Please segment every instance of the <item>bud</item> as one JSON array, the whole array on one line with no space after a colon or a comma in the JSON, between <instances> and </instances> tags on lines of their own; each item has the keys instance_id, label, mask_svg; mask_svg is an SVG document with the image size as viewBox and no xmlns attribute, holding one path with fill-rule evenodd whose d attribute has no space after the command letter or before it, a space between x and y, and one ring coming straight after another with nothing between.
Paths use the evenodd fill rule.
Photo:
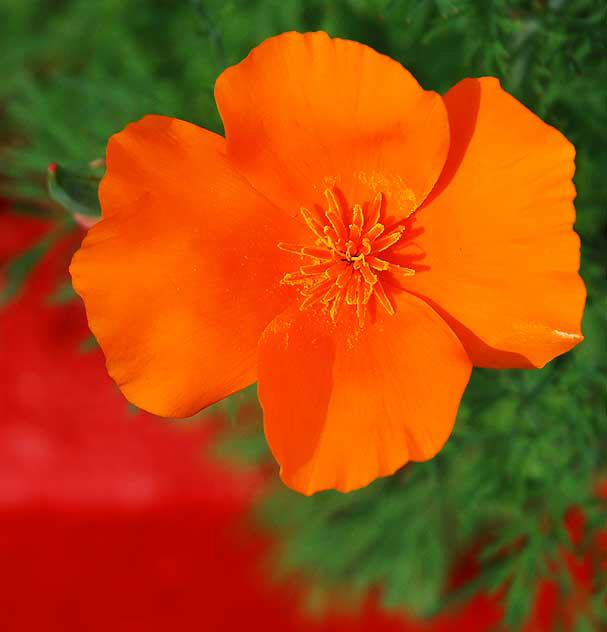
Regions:
<instances>
[{"instance_id":1,"label":"bud","mask_svg":"<svg viewBox=\"0 0 607 632\"><path fill-rule=\"evenodd\" d=\"M97 159L80 169L67 168L52 162L47 168L47 184L50 197L68 211L79 225L87 229L94 225L101 217L101 211L97 194L98 186L105 169L105 160Z\"/></svg>"}]
</instances>

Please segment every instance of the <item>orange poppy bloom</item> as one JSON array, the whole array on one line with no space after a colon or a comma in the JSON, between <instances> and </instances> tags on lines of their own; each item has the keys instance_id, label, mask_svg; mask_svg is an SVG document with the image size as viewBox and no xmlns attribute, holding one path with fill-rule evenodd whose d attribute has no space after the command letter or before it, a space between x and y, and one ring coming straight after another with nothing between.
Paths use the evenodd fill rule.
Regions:
<instances>
[{"instance_id":1,"label":"orange poppy bloom","mask_svg":"<svg viewBox=\"0 0 607 632\"><path fill-rule=\"evenodd\" d=\"M90 230L71 266L75 289L84 299L91 328L106 355L108 371L128 399L138 407L163 416L187 416L257 380L267 439L287 485L306 494L331 487L347 492L393 472L408 461L427 460L438 452L449 436L472 366L537 368L580 343L585 288L578 274L579 240L574 231L574 147L501 88L496 78L464 79L443 96L424 90L400 64L356 42L329 38L325 33L289 33L268 39L218 78L214 92L226 131L225 138L181 120L149 115L109 139L106 174L99 189L103 219Z\"/></svg>"}]
</instances>

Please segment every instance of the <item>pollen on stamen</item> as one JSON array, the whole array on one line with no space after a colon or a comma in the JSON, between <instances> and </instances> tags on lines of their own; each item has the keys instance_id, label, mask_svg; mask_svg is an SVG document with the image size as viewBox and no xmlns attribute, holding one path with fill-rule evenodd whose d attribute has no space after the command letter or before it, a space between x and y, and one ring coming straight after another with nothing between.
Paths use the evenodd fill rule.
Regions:
<instances>
[{"instance_id":1,"label":"pollen on stamen","mask_svg":"<svg viewBox=\"0 0 607 632\"><path fill-rule=\"evenodd\" d=\"M390 315L395 314L395 308L385 289L382 275L387 272L401 276L411 276L415 274L414 270L389 261L389 250L400 241L405 231L405 226L397 225L387 228L380 222L384 200L384 195L380 191L367 206L366 213L361 204L355 204L350 210L332 189L326 189L324 193L327 207L323 214L301 207L301 216L311 232L311 244L296 244L281 242L277 245L282 251L301 256L302 262L298 269L285 275L282 282L289 285L297 286L303 298L300 304L301 311L320 303L326 308L332 319L336 320L343 306L354 306L360 328L365 324L367 307L372 298Z\"/></svg>"}]
</instances>

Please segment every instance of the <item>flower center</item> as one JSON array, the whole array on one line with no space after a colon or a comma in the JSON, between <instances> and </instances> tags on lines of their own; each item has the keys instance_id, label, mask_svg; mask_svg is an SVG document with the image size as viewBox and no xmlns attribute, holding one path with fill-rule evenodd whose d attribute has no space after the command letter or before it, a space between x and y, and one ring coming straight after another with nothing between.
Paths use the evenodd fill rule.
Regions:
<instances>
[{"instance_id":1,"label":"flower center","mask_svg":"<svg viewBox=\"0 0 607 632\"><path fill-rule=\"evenodd\" d=\"M380 191L369 205L365 214L361 205L355 204L350 210L342 203L331 189L326 189L327 210L323 212L300 208L301 215L316 238L314 245L308 246L281 242L277 246L282 250L299 255L310 260L297 271L285 275L282 283L297 286L304 298L299 306L301 310L320 302L324 304L334 322L344 304L355 307L360 327L364 327L366 308L373 296L389 315L394 314L394 307L386 292L381 278L386 272L403 276L411 276L415 274L414 270L393 263L378 255L395 245L401 238L405 230L403 225L393 226L389 231L380 221L384 196Z\"/></svg>"}]
</instances>

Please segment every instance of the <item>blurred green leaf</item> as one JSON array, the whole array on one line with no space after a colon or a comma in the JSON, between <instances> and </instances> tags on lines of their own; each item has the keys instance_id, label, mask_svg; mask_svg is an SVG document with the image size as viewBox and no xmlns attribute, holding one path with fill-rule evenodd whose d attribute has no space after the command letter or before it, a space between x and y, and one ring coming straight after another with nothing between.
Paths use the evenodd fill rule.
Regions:
<instances>
[{"instance_id":1,"label":"blurred green leaf","mask_svg":"<svg viewBox=\"0 0 607 632\"><path fill-rule=\"evenodd\" d=\"M53 163L48 169L47 183L50 196L68 211L75 215L81 215L91 220L100 219L101 212L97 192L102 173L100 173L101 169L90 166L79 171L63 167Z\"/></svg>"},{"instance_id":2,"label":"blurred green leaf","mask_svg":"<svg viewBox=\"0 0 607 632\"><path fill-rule=\"evenodd\" d=\"M3 286L0 289L0 307L4 307L8 302L15 298L22 288L28 277L36 265L59 236L58 232L53 232L44 236L31 246L8 262L2 269L4 280Z\"/></svg>"},{"instance_id":3,"label":"blurred green leaf","mask_svg":"<svg viewBox=\"0 0 607 632\"><path fill-rule=\"evenodd\" d=\"M75 299L77 295L76 294L73 288L71 281L67 280L59 285L54 291L54 292L49 295L48 300L50 304L62 305L71 301Z\"/></svg>"}]
</instances>

